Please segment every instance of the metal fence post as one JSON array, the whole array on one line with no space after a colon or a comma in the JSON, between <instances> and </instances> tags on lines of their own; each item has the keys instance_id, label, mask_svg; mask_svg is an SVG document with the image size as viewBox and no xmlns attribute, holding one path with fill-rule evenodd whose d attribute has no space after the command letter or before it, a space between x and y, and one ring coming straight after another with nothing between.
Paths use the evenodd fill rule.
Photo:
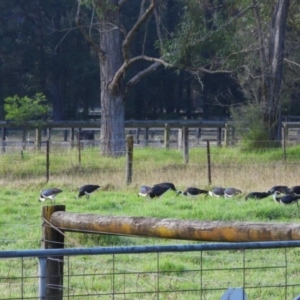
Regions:
<instances>
[{"instance_id":1,"label":"metal fence post","mask_svg":"<svg viewBox=\"0 0 300 300\"><path fill-rule=\"evenodd\" d=\"M133 135L128 135L126 139L126 184L129 185L132 181L132 174L133 156L133 146L134 142Z\"/></svg>"},{"instance_id":2,"label":"metal fence post","mask_svg":"<svg viewBox=\"0 0 300 300\"><path fill-rule=\"evenodd\" d=\"M47 258L43 257L39 257L39 290L38 299L41 300L46 300L47 281Z\"/></svg>"}]
</instances>

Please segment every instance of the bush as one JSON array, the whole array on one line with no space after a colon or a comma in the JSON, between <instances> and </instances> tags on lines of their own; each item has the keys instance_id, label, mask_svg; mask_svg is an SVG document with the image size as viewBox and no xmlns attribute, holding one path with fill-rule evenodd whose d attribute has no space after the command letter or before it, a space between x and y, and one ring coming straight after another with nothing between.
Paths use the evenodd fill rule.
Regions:
<instances>
[{"instance_id":1,"label":"bush","mask_svg":"<svg viewBox=\"0 0 300 300\"><path fill-rule=\"evenodd\" d=\"M273 142L269 140L269 133L267 128L264 123L264 115L262 106L259 104L251 103L241 106L232 108L231 111L234 127L238 136L240 137L242 150L253 150L258 149L269 148L274 146Z\"/></svg>"}]
</instances>

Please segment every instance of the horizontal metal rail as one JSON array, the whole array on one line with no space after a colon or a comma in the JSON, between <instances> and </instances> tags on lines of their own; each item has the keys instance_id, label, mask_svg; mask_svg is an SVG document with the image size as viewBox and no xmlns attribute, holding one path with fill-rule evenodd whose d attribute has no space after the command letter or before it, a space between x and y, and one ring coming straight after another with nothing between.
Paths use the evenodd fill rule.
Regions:
<instances>
[{"instance_id":1,"label":"horizontal metal rail","mask_svg":"<svg viewBox=\"0 0 300 300\"><path fill-rule=\"evenodd\" d=\"M148 253L167 252L182 252L205 251L232 250L259 249L291 248L300 247L300 241L295 241L254 242L232 243L221 243L199 244L176 245L156 246L133 246L111 247L74 248L64 249L48 249L26 250L12 250L0 251L0 258L40 257L63 256L93 255L120 254Z\"/></svg>"}]
</instances>

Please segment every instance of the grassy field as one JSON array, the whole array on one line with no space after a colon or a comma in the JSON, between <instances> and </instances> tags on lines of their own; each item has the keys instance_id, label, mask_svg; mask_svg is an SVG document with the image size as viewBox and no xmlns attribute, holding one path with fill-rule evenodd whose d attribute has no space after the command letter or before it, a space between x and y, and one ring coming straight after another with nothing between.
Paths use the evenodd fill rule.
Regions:
<instances>
[{"instance_id":1,"label":"grassy field","mask_svg":"<svg viewBox=\"0 0 300 300\"><path fill-rule=\"evenodd\" d=\"M300 147L288 148L287 159L283 161L281 148L266 152L242 152L234 148L211 148L212 176L212 184L208 185L207 172L207 158L205 149L190 149L189 165L183 164L182 154L179 150L148 149L138 149L134 150L133 181L130 186L125 186L125 157L116 159L101 157L98 149L85 149L81 154L81 164L78 163L78 153L76 149L70 150L52 147L50 158L50 181L45 183L45 152L26 151L0 155L0 182L1 186L0 227L0 250L31 249L39 249L41 244L41 207L50 203L38 203L39 190L48 187L59 187L64 191L57 196L56 204L65 204L67 212L93 213L102 215L133 216L198 220L299 222L299 213L296 205L286 206L276 205L271 197L258 201L244 201L245 195L251 191L266 191L274 185L283 184L290 186L300 185ZM161 277L160 290L195 289L203 279L202 287L213 288L215 292L201 292L204 299L218 299L226 287L244 286L243 277L246 281L248 299L267 299L291 299L300 292L300 286L293 287L297 282L300 270L299 251L295 249L244 251L209 252L204 253L202 259L197 253L160 255L158 268L166 274ZM114 275L121 279L115 283L115 289L122 292L130 290L145 289L149 290L156 278L154 274L157 270L157 256L153 255L127 256L97 258L97 264L94 257L80 257L70 259L69 273L78 275L66 278L74 291L74 296L79 291L91 295L89 299L97 299L99 291L110 290L112 278L103 270L111 270L113 262L115 269L138 272L130 275ZM179 190L191 186L209 189L213 186L235 187L244 191L241 195L229 200L201 196L197 198L177 197L170 191L158 199L150 200L137 196L138 188L144 184L149 185L163 181L173 181ZM66 240L66 247L145 245L158 245L185 243L192 243L188 241L176 241L141 238L67 233ZM100 184L102 188L88 199L75 199L80 186L87 183ZM14 267L14 262L0 261L1 275L16 277L21 272L19 267ZM199 292L167 293L161 295L159 299L199 299ZM128 299L153 299L155 292L144 295L132 294ZM286 266L288 260L289 288L277 289L272 286L286 284ZM36 294L36 282L35 277L32 283L28 278L28 293ZM28 262L28 274L36 274L36 262ZM14 294L12 283L6 295L12 298ZM199 272L203 274L203 269L207 269L205 278L200 279ZM6 280L0 280L0 286L7 284ZM233 269L225 272L219 269ZM270 288L257 288L263 286L271 286ZM114 299L125 299L121 296ZM251 268L259 265L259 269Z\"/></svg>"}]
</instances>

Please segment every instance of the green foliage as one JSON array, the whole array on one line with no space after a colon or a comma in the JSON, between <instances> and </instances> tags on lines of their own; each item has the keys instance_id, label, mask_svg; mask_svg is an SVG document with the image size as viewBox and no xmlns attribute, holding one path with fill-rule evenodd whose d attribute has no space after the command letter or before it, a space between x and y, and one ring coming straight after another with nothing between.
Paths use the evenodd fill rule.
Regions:
<instances>
[{"instance_id":1,"label":"green foliage","mask_svg":"<svg viewBox=\"0 0 300 300\"><path fill-rule=\"evenodd\" d=\"M264 116L262 108L259 104L250 103L248 104L231 108L231 114L234 122L233 123L235 128L238 135L241 139L241 145L242 149L247 150L252 150L256 149L269 148L270 144L268 133L268 130L264 123Z\"/></svg>"},{"instance_id":2,"label":"green foliage","mask_svg":"<svg viewBox=\"0 0 300 300\"><path fill-rule=\"evenodd\" d=\"M205 4L199 5L199 1L182 0L183 10L182 20L173 34L171 40L165 43L165 58L176 66L187 66L202 67L205 65L210 65L214 68L221 68L220 61L227 62L225 58L233 52L237 52L237 50L241 45L234 40L235 34L237 30L232 14L235 6L229 2L223 5L221 9L219 5L213 5Z\"/></svg>"},{"instance_id":3,"label":"green foliage","mask_svg":"<svg viewBox=\"0 0 300 300\"><path fill-rule=\"evenodd\" d=\"M48 113L50 109L46 102L46 97L41 93L37 93L31 98L27 96L23 97L19 97L18 95L6 98L4 107L6 112L5 120L12 120L18 123L21 123L27 121L35 120L39 120L43 117Z\"/></svg>"}]
</instances>

